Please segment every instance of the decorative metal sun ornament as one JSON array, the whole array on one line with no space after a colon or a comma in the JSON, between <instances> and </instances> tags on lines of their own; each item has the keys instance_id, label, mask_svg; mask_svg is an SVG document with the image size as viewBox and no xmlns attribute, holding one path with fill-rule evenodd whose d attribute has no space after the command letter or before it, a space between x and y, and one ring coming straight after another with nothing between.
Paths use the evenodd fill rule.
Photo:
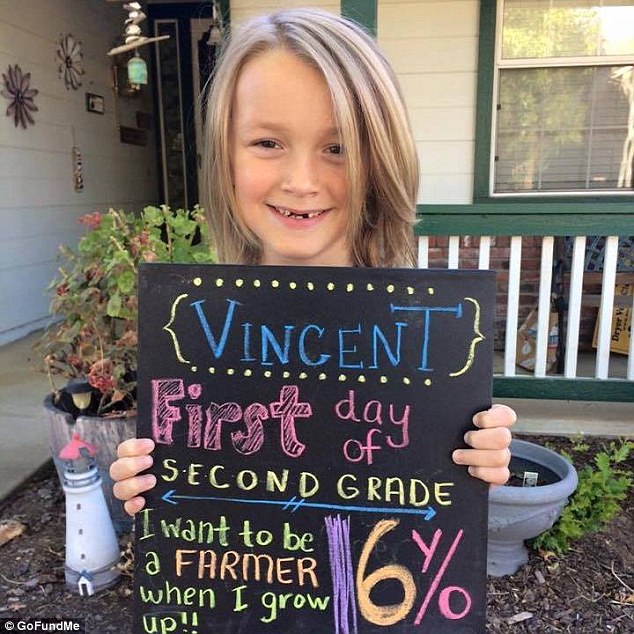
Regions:
<instances>
[{"instance_id":1,"label":"decorative metal sun ornament","mask_svg":"<svg viewBox=\"0 0 634 634\"><path fill-rule=\"evenodd\" d=\"M59 63L59 77L64 79L66 88L77 90L82 83L81 77L84 73L83 64L82 60L83 56L81 49L81 42L70 34L60 36L57 47L57 56Z\"/></svg>"},{"instance_id":2,"label":"decorative metal sun ornament","mask_svg":"<svg viewBox=\"0 0 634 634\"><path fill-rule=\"evenodd\" d=\"M6 115L13 118L15 127L21 125L24 130L29 124L33 126L35 122L30 112L39 111L34 103L33 98L37 95L39 91L29 87L31 74L29 73L23 74L18 64L13 66L9 65L7 73L2 75L4 88L1 92L2 95L11 101L6 111Z\"/></svg>"}]
</instances>

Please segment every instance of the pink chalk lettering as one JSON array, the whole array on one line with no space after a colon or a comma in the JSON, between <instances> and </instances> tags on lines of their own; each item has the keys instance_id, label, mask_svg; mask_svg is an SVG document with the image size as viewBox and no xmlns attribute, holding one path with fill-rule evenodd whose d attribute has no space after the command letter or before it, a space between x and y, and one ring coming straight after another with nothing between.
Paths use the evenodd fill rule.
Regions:
<instances>
[{"instance_id":1,"label":"pink chalk lettering","mask_svg":"<svg viewBox=\"0 0 634 634\"><path fill-rule=\"evenodd\" d=\"M181 420L181 414L179 409L170 405L170 402L184 398L184 382L180 379L157 379L151 381L152 389L152 435L155 442L165 444L173 444L173 439L172 434L173 428L173 424Z\"/></svg>"},{"instance_id":2,"label":"pink chalk lettering","mask_svg":"<svg viewBox=\"0 0 634 634\"><path fill-rule=\"evenodd\" d=\"M231 402L224 403L220 405L212 402L206 410L206 423L204 435L204 448L212 450L221 450L221 441L222 423L227 422L231 423L239 421L242 416L242 409L237 403Z\"/></svg>"},{"instance_id":3,"label":"pink chalk lettering","mask_svg":"<svg viewBox=\"0 0 634 634\"><path fill-rule=\"evenodd\" d=\"M389 404L389 415L392 423L397 426L401 426L402 436L402 440L400 443L396 443L392 440L392 436L390 435L386 437L386 442L389 447L396 449L401 449L407 447L409 444L409 417L411 408L410 404L405 406L401 420L396 420L394 412L394 408L393 404Z\"/></svg>"},{"instance_id":4,"label":"pink chalk lettering","mask_svg":"<svg viewBox=\"0 0 634 634\"><path fill-rule=\"evenodd\" d=\"M363 412L363 421L370 423L375 423L381 425L383 424L382 415L382 405L380 401L376 400L370 400L365 406ZM373 416L372 412L371 408L375 409Z\"/></svg>"},{"instance_id":5,"label":"pink chalk lettering","mask_svg":"<svg viewBox=\"0 0 634 634\"><path fill-rule=\"evenodd\" d=\"M425 557L421 571L425 573L427 570L440 540L442 536L442 529L437 529L434 534L431 545L428 547L420 535L416 530L412 530L412 538L423 552Z\"/></svg>"},{"instance_id":6,"label":"pink chalk lettering","mask_svg":"<svg viewBox=\"0 0 634 634\"><path fill-rule=\"evenodd\" d=\"M253 403L246 407L244 414L244 421L246 425L246 432L240 431L232 432L231 436L233 444L237 451L245 455L249 455L255 453L260 450L264 442L264 431L262 421L269 418L268 410L263 404L257 403Z\"/></svg>"},{"instance_id":7,"label":"pink chalk lettering","mask_svg":"<svg viewBox=\"0 0 634 634\"><path fill-rule=\"evenodd\" d=\"M202 409L201 405L191 404L186 405L186 410L188 414L188 436L187 447L200 447L202 438Z\"/></svg>"},{"instance_id":8,"label":"pink chalk lettering","mask_svg":"<svg viewBox=\"0 0 634 634\"><path fill-rule=\"evenodd\" d=\"M463 588L456 586L448 586L441 591L438 599L440 611L445 618L452 620L458 620L464 617L470 610L472 601L469 593ZM465 603L465 607L460 613L454 613L450 606L450 598L452 592L457 592L463 596Z\"/></svg>"},{"instance_id":9,"label":"pink chalk lettering","mask_svg":"<svg viewBox=\"0 0 634 634\"><path fill-rule=\"evenodd\" d=\"M298 440L295 428L295 417L306 418L312 416L312 409L310 404L306 402L298 402L298 396L299 390L297 386L290 385L288 386L283 386L280 391L280 400L270 404L271 415L275 417L279 417L281 421L281 442L284 453L291 457L299 457L305 450L305 445Z\"/></svg>"},{"instance_id":10,"label":"pink chalk lettering","mask_svg":"<svg viewBox=\"0 0 634 634\"><path fill-rule=\"evenodd\" d=\"M188 394L193 400L197 400L200 396L202 392L202 385L197 383L195 384L190 384L187 389Z\"/></svg>"},{"instance_id":11,"label":"pink chalk lettering","mask_svg":"<svg viewBox=\"0 0 634 634\"><path fill-rule=\"evenodd\" d=\"M354 399L355 401L355 390L349 390L348 397L341 400L335 406L335 411L339 419L344 420L351 420L355 422L360 422L360 419L356 417ZM345 413L343 407L347 407L347 411Z\"/></svg>"},{"instance_id":12,"label":"pink chalk lettering","mask_svg":"<svg viewBox=\"0 0 634 634\"><path fill-rule=\"evenodd\" d=\"M382 434L381 430L376 428L372 428L367 431L365 446L361 441L354 439L348 439L343 446L343 452L346 459L350 462L360 462L365 459L368 465L374 464L373 463L374 452L382 449L381 445L374 445L372 439L375 433Z\"/></svg>"}]
</instances>

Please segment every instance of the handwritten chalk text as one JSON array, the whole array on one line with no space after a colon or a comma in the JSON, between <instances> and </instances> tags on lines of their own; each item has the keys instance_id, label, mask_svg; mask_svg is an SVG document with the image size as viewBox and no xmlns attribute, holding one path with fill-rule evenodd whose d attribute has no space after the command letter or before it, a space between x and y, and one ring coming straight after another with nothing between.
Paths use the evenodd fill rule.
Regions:
<instances>
[{"instance_id":1,"label":"handwritten chalk text","mask_svg":"<svg viewBox=\"0 0 634 634\"><path fill-rule=\"evenodd\" d=\"M431 333L430 326L433 314L435 319L460 319L464 313L462 301L452 306L401 306L390 303L385 306L393 321L388 325L355 323L334 329L313 323L300 326L290 323L276 325L251 323L246 315L240 319L236 314L244 311L243 305L234 299L226 298L223 318L219 320L222 324L215 334L206 311L206 299L190 303L210 353L215 360L221 360L228 349L238 348L241 352L241 361L266 367L285 366L294 361L307 368L334 365L340 369L379 369L383 367L399 367L402 359L401 350L412 348L420 351L420 363L417 369L422 372L434 371L428 365ZM411 323L394 320L396 314L411 313ZM218 314L218 301L210 312Z\"/></svg>"}]
</instances>

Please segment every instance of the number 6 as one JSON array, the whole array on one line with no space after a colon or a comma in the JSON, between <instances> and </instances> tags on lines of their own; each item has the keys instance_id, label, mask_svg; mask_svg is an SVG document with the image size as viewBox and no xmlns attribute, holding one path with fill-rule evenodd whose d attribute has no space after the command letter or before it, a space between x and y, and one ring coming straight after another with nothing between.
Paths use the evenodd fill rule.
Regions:
<instances>
[{"instance_id":1,"label":"number 6","mask_svg":"<svg viewBox=\"0 0 634 634\"><path fill-rule=\"evenodd\" d=\"M412 608L416 594L416 589L412 575L408 569L401 565L393 564L381 567L364 577L366 567L371 553L376 543L383 535L392 530L399 524L399 520L381 520L375 525L366 542L360 555L356 578L356 583L359 607L364 618L372 623L383 626L392 625L405 618ZM376 605L370 598L371 591L380 582L389 579L393 579L400 583L404 592L404 600L400 603L382 606Z\"/></svg>"}]
</instances>

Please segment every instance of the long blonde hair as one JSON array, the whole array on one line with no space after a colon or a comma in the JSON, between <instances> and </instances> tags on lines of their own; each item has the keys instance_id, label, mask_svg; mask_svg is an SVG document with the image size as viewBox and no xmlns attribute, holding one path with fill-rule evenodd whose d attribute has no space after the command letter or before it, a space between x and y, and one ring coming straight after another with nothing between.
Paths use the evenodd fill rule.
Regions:
<instances>
[{"instance_id":1,"label":"long blonde hair","mask_svg":"<svg viewBox=\"0 0 634 634\"><path fill-rule=\"evenodd\" d=\"M208 217L213 243L221 262L255 264L261 260L261 244L240 219L233 189L230 162L230 136L231 113L238 76L245 63L257 55L275 48L283 48L292 52L322 73L330 89L335 115L346 150L350 208L353 214L348 238L355 266L415 266L413 227L419 175L417 155L402 95L393 70L373 40L360 26L348 19L318 9L296 9L277 12L249 20L232 34L221 55L208 96L201 196Z\"/></svg>"}]
</instances>

